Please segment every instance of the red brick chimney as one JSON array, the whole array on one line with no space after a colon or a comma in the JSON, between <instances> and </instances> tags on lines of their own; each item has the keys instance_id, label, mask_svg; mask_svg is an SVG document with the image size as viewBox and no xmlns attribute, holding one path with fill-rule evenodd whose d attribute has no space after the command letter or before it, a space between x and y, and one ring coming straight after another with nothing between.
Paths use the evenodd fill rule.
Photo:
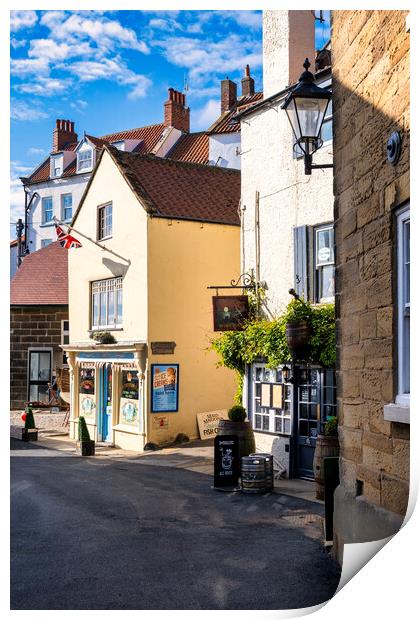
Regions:
<instances>
[{"instance_id":1,"label":"red brick chimney","mask_svg":"<svg viewBox=\"0 0 420 620\"><path fill-rule=\"evenodd\" d=\"M164 105L164 123L166 127L173 127L185 133L189 133L190 127L190 109L185 104L185 94L175 90L172 88L168 88L168 99Z\"/></svg>"},{"instance_id":2,"label":"red brick chimney","mask_svg":"<svg viewBox=\"0 0 420 620\"><path fill-rule=\"evenodd\" d=\"M56 126L53 132L53 152L58 152L63 150L64 146L68 143L77 142L78 138L77 133L74 132L74 122L67 120L56 119Z\"/></svg>"},{"instance_id":3,"label":"red brick chimney","mask_svg":"<svg viewBox=\"0 0 420 620\"><path fill-rule=\"evenodd\" d=\"M255 85L254 80L250 75L250 68L248 64L247 64L245 68L245 72L244 76L241 81L242 92L242 96L253 95L255 92Z\"/></svg>"},{"instance_id":4,"label":"red brick chimney","mask_svg":"<svg viewBox=\"0 0 420 620\"><path fill-rule=\"evenodd\" d=\"M221 113L228 111L233 107L237 100L237 87L236 83L227 78L221 81Z\"/></svg>"}]
</instances>

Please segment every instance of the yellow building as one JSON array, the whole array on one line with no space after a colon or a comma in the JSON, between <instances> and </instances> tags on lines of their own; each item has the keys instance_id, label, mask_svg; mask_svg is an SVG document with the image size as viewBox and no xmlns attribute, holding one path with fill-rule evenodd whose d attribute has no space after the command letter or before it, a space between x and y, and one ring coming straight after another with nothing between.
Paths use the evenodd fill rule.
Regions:
<instances>
[{"instance_id":1,"label":"yellow building","mask_svg":"<svg viewBox=\"0 0 420 620\"><path fill-rule=\"evenodd\" d=\"M208 348L213 332L212 293L206 288L210 285L227 283L239 275L240 253L240 231L238 213L240 193L240 171L123 152L105 145L71 225L96 244L81 237L82 248L69 250L69 304L70 344L63 347L67 353L71 378L70 436L76 439L78 416L84 414L92 437L126 449L141 451L147 442L162 443L171 441L181 432L193 438L198 436L196 413L224 409L231 405L235 387L233 373L225 368L216 368L216 354ZM100 332L110 332L116 342L102 345L96 341Z\"/></svg>"}]
</instances>

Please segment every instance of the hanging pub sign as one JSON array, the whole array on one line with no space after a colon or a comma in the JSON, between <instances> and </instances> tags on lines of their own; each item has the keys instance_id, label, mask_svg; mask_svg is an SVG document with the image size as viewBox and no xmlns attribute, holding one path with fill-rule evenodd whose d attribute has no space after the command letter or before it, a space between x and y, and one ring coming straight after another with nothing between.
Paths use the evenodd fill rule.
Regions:
<instances>
[{"instance_id":1,"label":"hanging pub sign","mask_svg":"<svg viewBox=\"0 0 420 620\"><path fill-rule=\"evenodd\" d=\"M179 384L179 364L151 364L152 383L151 390L151 413L174 412L178 412Z\"/></svg>"},{"instance_id":2,"label":"hanging pub sign","mask_svg":"<svg viewBox=\"0 0 420 620\"><path fill-rule=\"evenodd\" d=\"M214 331L239 331L243 329L243 325L249 314L249 310L248 295L233 295L231 296L213 296L213 311Z\"/></svg>"},{"instance_id":3,"label":"hanging pub sign","mask_svg":"<svg viewBox=\"0 0 420 620\"><path fill-rule=\"evenodd\" d=\"M237 435L226 435L224 436L216 436L214 440L214 487L228 487L237 485L240 473L239 442Z\"/></svg>"}]
</instances>

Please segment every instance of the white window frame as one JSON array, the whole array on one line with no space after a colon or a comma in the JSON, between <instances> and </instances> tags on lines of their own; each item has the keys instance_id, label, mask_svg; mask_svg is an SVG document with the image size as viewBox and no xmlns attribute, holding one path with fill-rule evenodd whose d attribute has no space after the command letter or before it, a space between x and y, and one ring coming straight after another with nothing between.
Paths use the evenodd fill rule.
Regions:
<instances>
[{"instance_id":1,"label":"white window frame","mask_svg":"<svg viewBox=\"0 0 420 620\"><path fill-rule=\"evenodd\" d=\"M406 226L410 221L410 206L408 203L396 213L397 222L397 293L398 333L397 337L398 347L398 391L395 402L398 404L408 406L410 405L410 325L409 327L410 314L409 284L406 277L406 265L410 263L406 233Z\"/></svg>"},{"instance_id":2,"label":"white window frame","mask_svg":"<svg viewBox=\"0 0 420 620\"><path fill-rule=\"evenodd\" d=\"M72 193L64 193L66 194L61 194L60 198L61 204L61 219L64 221L70 221L72 218L72 214L69 219L65 217L65 211L66 207L64 205L64 199L68 196L72 197L71 198L72 203L71 210L73 210L73 208Z\"/></svg>"},{"instance_id":3,"label":"white window frame","mask_svg":"<svg viewBox=\"0 0 420 620\"><path fill-rule=\"evenodd\" d=\"M108 239L112 237L113 227L113 202L109 202L98 206L97 221L97 240L102 241ZM109 231L106 224L102 232L101 227L101 213L107 209L107 208L111 208L110 215L111 222L110 227ZM104 216L104 220L105 222L108 216Z\"/></svg>"},{"instance_id":4,"label":"white window frame","mask_svg":"<svg viewBox=\"0 0 420 620\"><path fill-rule=\"evenodd\" d=\"M283 379L280 381L269 380L257 381L256 379L257 369L261 369L261 373L268 372L272 379L276 371L279 372L281 377L281 367L274 369L268 369L266 364L262 363L254 363L251 368L252 394L252 426L254 431L260 433L290 436L292 433L292 404L291 399L285 397L285 392L283 392L283 402L289 402L289 408L286 414L283 406L281 415L275 412L280 410L273 408L269 408L269 413L260 412L256 411L256 402L259 398L256 393L256 387L257 383L262 384L268 383L272 385L283 385ZM255 415L260 415L269 419L269 428L267 429L257 428L255 424ZM276 419L281 420L282 431L276 430ZM285 420L289 421L289 431L285 431Z\"/></svg>"},{"instance_id":5,"label":"white window frame","mask_svg":"<svg viewBox=\"0 0 420 620\"><path fill-rule=\"evenodd\" d=\"M123 302L122 297L122 277L93 281L91 283L91 329L94 331L99 331L107 329L122 329L122 323ZM114 320L110 322L108 314L108 293L114 293ZM101 298L100 293L105 293L105 308L106 324L100 324L101 311L100 300ZM99 296L98 312L97 323L95 323L94 308L95 295ZM118 291L121 291L121 305L122 309L120 321L118 321Z\"/></svg>"},{"instance_id":6,"label":"white window frame","mask_svg":"<svg viewBox=\"0 0 420 620\"><path fill-rule=\"evenodd\" d=\"M54 210L53 197L51 196L44 196L46 197L42 197L41 201L42 213L42 223L44 224L48 224L53 221L54 215ZM47 220L45 216L46 211L45 206L45 204L47 200L51 200L51 218ZM50 210L49 208L48 211Z\"/></svg>"},{"instance_id":7,"label":"white window frame","mask_svg":"<svg viewBox=\"0 0 420 620\"><path fill-rule=\"evenodd\" d=\"M322 298L317 299L318 293L318 273L320 269L329 266L333 266L334 272L335 275L335 261L334 236L335 232L333 223L329 223L313 227L313 233L314 237L313 241L314 263L314 293L315 303L330 303L334 302L334 296ZM332 252L332 260L318 264L318 256L317 247L318 233L325 230L332 230L333 237Z\"/></svg>"},{"instance_id":8,"label":"white window frame","mask_svg":"<svg viewBox=\"0 0 420 620\"><path fill-rule=\"evenodd\" d=\"M93 170L93 149L91 148L78 151L77 156L77 172L85 172ZM84 165L89 160L90 159L90 164ZM90 155L90 158L88 159L85 155Z\"/></svg>"},{"instance_id":9,"label":"white window frame","mask_svg":"<svg viewBox=\"0 0 420 620\"><path fill-rule=\"evenodd\" d=\"M50 169L50 174L51 178L57 178L62 176L63 170L63 156L62 154L54 156L51 156L50 161L51 166Z\"/></svg>"}]
</instances>

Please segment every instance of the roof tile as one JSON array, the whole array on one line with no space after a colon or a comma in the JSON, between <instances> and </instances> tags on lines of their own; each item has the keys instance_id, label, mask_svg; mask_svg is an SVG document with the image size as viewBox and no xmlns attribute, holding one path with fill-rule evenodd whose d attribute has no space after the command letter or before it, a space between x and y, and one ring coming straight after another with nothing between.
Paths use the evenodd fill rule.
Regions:
<instances>
[{"instance_id":1,"label":"roof tile","mask_svg":"<svg viewBox=\"0 0 420 620\"><path fill-rule=\"evenodd\" d=\"M53 242L46 247L28 255L23 260L22 264L11 281L11 288L10 301L11 305L68 305L68 250L63 249L58 242Z\"/></svg>"}]
</instances>

